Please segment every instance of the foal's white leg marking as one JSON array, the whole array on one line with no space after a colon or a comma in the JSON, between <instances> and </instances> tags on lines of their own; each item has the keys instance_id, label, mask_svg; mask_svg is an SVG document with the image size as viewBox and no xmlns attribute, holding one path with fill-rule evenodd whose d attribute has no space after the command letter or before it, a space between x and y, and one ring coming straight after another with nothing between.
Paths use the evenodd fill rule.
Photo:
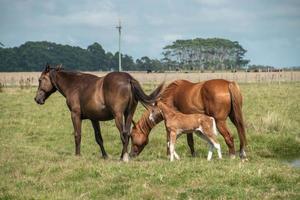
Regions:
<instances>
[{"instance_id":1,"label":"foal's white leg marking","mask_svg":"<svg viewBox=\"0 0 300 200\"><path fill-rule=\"evenodd\" d=\"M221 148L220 144L216 143L214 143L214 146L217 150L219 159L222 159Z\"/></svg>"},{"instance_id":2,"label":"foal's white leg marking","mask_svg":"<svg viewBox=\"0 0 300 200\"><path fill-rule=\"evenodd\" d=\"M208 153L207 160L210 161L212 157L213 151L214 146L212 144L208 144L210 145Z\"/></svg>"},{"instance_id":3,"label":"foal's white leg marking","mask_svg":"<svg viewBox=\"0 0 300 200\"><path fill-rule=\"evenodd\" d=\"M177 154L175 150L174 149L174 153L175 159L180 160L180 158L178 154Z\"/></svg>"},{"instance_id":4,"label":"foal's white leg marking","mask_svg":"<svg viewBox=\"0 0 300 200\"><path fill-rule=\"evenodd\" d=\"M174 152L175 150L174 145L171 141L170 143L170 160L171 162L174 161Z\"/></svg>"}]
</instances>

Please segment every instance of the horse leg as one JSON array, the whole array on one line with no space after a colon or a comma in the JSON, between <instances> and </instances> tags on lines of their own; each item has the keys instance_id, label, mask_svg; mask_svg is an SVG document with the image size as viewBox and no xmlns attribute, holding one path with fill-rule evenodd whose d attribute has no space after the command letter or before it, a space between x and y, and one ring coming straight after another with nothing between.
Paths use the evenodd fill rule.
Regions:
<instances>
[{"instance_id":1,"label":"horse leg","mask_svg":"<svg viewBox=\"0 0 300 200\"><path fill-rule=\"evenodd\" d=\"M170 148L169 146L170 150L170 160L171 162L174 161L175 147L176 137L176 133L172 131L171 133L170 131Z\"/></svg>"},{"instance_id":2,"label":"horse leg","mask_svg":"<svg viewBox=\"0 0 300 200\"><path fill-rule=\"evenodd\" d=\"M167 156L170 156L170 134L167 128L166 127L167 139Z\"/></svg>"},{"instance_id":3,"label":"horse leg","mask_svg":"<svg viewBox=\"0 0 300 200\"><path fill-rule=\"evenodd\" d=\"M217 150L218 155L219 159L222 159L221 147L219 143L214 143L214 146Z\"/></svg>"},{"instance_id":4,"label":"horse leg","mask_svg":"<svg viewBox=\"0 0 300 200\"><path fill-rule=\"evenodd\" d=\"M210 146L210 151L212 152L215 147L217 150L219 160L220 159L222 159L221 146L216 139L215 136L208 136L208 138Z\"/></svg>"},{"instance_id":5,"label":"horse leg","mask_svg":"<svg viewBox=\"0 0 300 200\"><path fill-rule=\"evenodd\" d=\"M91 120L94 131L96 141L100 147L103 158L106 159L108 156L106 152L103 144L103 140L102 138L100 126L98 121L93 121Z\"/></svg>"},{"instance_id":6,"label":"horse leg","mask_svg":"<svg viewBox=\"0 0 300 200\"><path fill-rule=\"evenodd\" d=\"M123 148L121 153L120 160L125 161L123 162L128 162L129 160L129 156L127 151L127 147L129 142L129 135L125 132L124 131L125 127L124 126L123 117L121 113L117 113L115 117L115 123L120 133L121 140L123 145Z\"/></svg>"},{"instance_id":7,"label":"horse leg","mask_svg":"<svg viewBox=\"0 0 300 200\"><path fill-rule=\"evenodd\" d=\"M128 150L129 138L131 133L131 129L130 129L132 122L134 113L136 109L137 105L137 104L133 102L133 103L128 106L126 111L125 112L124 116L125 120L125 125L124 129L123 134L125 134L128 139L125 141L125 145L123 149L123 153L125 153L125 157L128 157L127 161L129 158L128 154Z\"/></svg>"},{"instance_id":8,"label":"horse leg","mask_svg":"<svg viewBox=\"0 0 300 200\"><path fill-rule=\"evenodd\" d=\"M80 112L72 111L71 112L71 116L74 129L75 147L76 145L75 150L75 155L80 155L80 151L81 137L81 123Z\"/></svg>"},{"instance_id":9,"label":"horse leg","mask_svg":"<svg viewBox=\"0 0 300 200\"><path fill-rule=\"evenodd\" d=\"M194 144L193 133L189 133L188 135L187 133L187 142L191 152L192 157L195 157L196 155L194 149Z\"/></svg>"},{"instance_id":10,"label":"horse leg","mask_svg":"<svg viewBox=\"0 0 300 200\"><path fill-rule=\"evenodd\" d=\"M223 137L224 138L227 145L229 149L229 153L231 158L234 159L235 157L235 155L234 140L228 128L225 120L216 120L216 124L218 129L220 133Z\"/></svg>"},{"instance_id":11,"label":"horse leg","mask_svg":"<svg viewBox=\"0 0 300 200\"><path fill-rule=\"evenodd\" d=\"M209 149L207 157L207 160L210 161L212 157L214 146L213 144L209 142Z\"/></svg>"},{"instance_id":12,"label":"horse leg","mask_svg":"<svg viewBox=\"0 0 300 200\"><path fill-rule=\"evenodd\" d=\"M239 136L240 136L242 132L243 134L244 136L245 134L245 129L242 121L240 120L242 119L238 119L234 117L233 112L231 112L229 116L230 118L230 119L235 126L238 132ZM240 150L239 154L241 159L243 159L247 160L246 154L245 151L245 145L246 145L243 138L240 137Z\"/></svg>"}]
</instances>

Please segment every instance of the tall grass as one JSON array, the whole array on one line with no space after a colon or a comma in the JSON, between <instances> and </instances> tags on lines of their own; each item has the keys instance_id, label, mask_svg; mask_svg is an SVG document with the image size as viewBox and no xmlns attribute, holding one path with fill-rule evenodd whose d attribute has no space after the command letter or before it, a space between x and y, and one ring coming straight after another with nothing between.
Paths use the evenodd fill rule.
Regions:
<instances>
[{"instance_id":1,"label":"tall grass","mask_svg":"<svg viewBox=\"0 0 300 200\"><path fill-rule=\"evenodd\" d=\"M110 156L108 160L104 160L100 157L99 148L94 139L93 130L89 121L83 121L82 146L82 157L74 157L74 145L73 130L69 112L65 103L65 99L58 93L53 94L43 106L37 106L33 100L36 88L23 89L17 88L6 88L0 95L0 199L284 199L300 199L300 169L291 167L286 160L292 158L299 157L300 147L300 83L284 83L279 84L240 84L244 97L244 112L247 128L248 150L249 162L243 163L238 159L230 160L227 155L227 148L222 137L217 138L221 143L224 159L218 160L215 153L211 162L206 162L207 145L195 136L196 159L191 157L184 137L179 138L175 148L181 157L180 161L170 163L166 155L166 147L165 130L162 123L155 127L151 134L149 143L139 157L127 163L120 162L121 142L113 121L101 122L102 134L106 150ZM235 144L238 149L238 139L235 128L228 122L235 138ZM135 115L136 121L144 110L140 105ZM148 92L153 89L153 85L144 85Z\"/></svg>"}]
</instances>

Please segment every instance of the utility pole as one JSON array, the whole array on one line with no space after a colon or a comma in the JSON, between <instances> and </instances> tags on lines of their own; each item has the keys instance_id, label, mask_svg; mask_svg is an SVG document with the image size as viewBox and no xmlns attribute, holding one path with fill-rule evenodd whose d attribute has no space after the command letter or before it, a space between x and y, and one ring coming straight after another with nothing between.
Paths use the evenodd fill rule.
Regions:
<instances>
[{"instance_id":1,"label":"utility pole","mask_svg":"<svg viewBox=\"0 0 300 200\"><path fill-rule=\"evenodd\" d=\"M123 71L122 70L121 61L121 30L122 26L121 28L121 22L119 18L119 24L116 28L118 29L119 33L119 72Z\"/></svg>"}]
</instances>

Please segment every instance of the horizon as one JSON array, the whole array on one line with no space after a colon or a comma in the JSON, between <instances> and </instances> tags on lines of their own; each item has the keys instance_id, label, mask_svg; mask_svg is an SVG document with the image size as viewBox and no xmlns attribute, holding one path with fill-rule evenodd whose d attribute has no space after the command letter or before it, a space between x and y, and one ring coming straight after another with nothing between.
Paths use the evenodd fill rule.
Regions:
<instances>
[{"instance_id":1,"label":"horizon","mask_svg":"<svg viewBox=\"0 0 300 200\"><path fill-rule=\"evenodd\" d=\"M155 59L161 59L163 47L179 39L208 38L222 38L237 41L247 50L245 58L251 60L250 65L266 65L278 67L291 67L300 65L300 28L300 2L295 0L264 2L256 0L246 4L242 1L216 0L193 0L188 2L174 1L141 1L132 3L128 1L111 1L105 0L71 1L61 2L57 0L46 2L41 2L32 0L22 1L16 1L0 0L0 22L2 26L0 33L2 37L0 42L7 48L20 46L28 41L47 41L65 45L78 46L85 49L95 42L99 43L105 51L118 52L118 32L116 27L120 18L122 25L122 43L121 52L136 59L145 56Z\"/></svg>"}]
</instances>

